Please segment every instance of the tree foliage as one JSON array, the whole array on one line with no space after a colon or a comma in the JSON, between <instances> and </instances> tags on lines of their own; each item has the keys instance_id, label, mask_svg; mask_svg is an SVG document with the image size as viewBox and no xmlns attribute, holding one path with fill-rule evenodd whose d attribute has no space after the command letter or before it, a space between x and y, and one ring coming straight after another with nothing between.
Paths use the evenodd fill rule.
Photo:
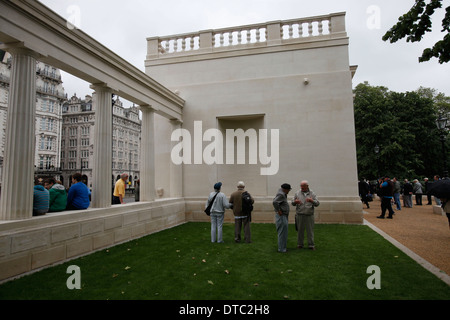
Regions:
<instances>
[{"instance_id":1,"label":"tree foliage","mask_svg":"<svg viewBox=\"0 0 450 320\"><path fill-rule=\"evenodd\" d=\"M432 23L431 18L437 9L441 9L443 0L432 0L428 1L422 0L416 0L412 8L404 15L400 17L398 23L391 28L382 38L385 41L390 40L391 44L406 37L407 42L420 42L425 34L426 33L432 31ZM445 9L446 13L444 18L442 21L442 28L441 32L445 33L443 39L435 43L434 47L425 49L422 55L419 59L419 62L423 62L428 61L434 57L438 58L441 64L446 63L450 61L450 6Z\"/></svg>"},{"instance_id":2,"label":"tree foliage","mask_svg":"<svg viewBox=\"0 0 450 320\"><path fill-rule=\"evenodd\" d=\"M436 92L431 89L422 88L414 92L399 93L390 91L385 87L373 87L367 84L360 84L354 89L355 97L354 103L358 166L359 175L371 179L384 175L394 176L411 179L415 177L433 176L435 174L441 174L443 169L442 150L439 133L435 122L438 116L439 111L433 97L437 96ZM374 150L375 146L379 146L380 150L377 155Z\"/></svg>"}]
</instances>

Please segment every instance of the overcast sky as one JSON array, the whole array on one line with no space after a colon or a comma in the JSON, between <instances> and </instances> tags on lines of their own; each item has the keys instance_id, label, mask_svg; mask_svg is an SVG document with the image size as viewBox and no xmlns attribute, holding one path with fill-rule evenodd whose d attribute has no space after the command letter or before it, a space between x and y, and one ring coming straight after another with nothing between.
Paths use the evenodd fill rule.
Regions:
<instances>
[{"instance_id":1,"label":"overcast sky","mask_svg":"<svg viewBox=\"0 0 450 320\"><path fill-rule=\"evenodd\" d=\"M408 11L414 5L415 0L242 0L77 0L41 0L41 2L66 19L74 21L80 29L143 71L146 52L146 37L162 36L279 20L285 20L346 11L346 26L350 41L350 65L358 65L358 70L353 80L354 86L367 80L371 85L387 86L392 91L403 92L415 90L421 86L433 88L450 96L450 63L440 65L435 58L431 62L419 63L418 59L423 50L443 38L441 22L444 15L444 9L437 11L433 20L433 33L428 33L420 43L406 43L405 39L393 44L381 41L382 36L397 22L399 17ZM92 92L87 84L63 73L64 87L70 98L75 92L80 98ZM450 5L450 0L444 0L444 6Z\"/></svg>"}]
</instances>

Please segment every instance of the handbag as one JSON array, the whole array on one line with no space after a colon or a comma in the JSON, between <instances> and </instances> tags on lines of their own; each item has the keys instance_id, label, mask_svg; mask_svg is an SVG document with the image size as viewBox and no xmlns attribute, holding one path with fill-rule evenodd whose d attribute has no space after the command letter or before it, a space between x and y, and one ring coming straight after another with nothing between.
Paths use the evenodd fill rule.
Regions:
<instances>
[{"instance_id":1,"label":"handbag","mask_svg":"<svg viewBox=\"0 0 450 320\"><path fill-rule=\"evenodd\" d=\"M203 211L207 214L206 215L210 216L212 206L216 197L219 192L217 192L215 196L212 199L205 210Z\"/></svg>"}]
</instances>

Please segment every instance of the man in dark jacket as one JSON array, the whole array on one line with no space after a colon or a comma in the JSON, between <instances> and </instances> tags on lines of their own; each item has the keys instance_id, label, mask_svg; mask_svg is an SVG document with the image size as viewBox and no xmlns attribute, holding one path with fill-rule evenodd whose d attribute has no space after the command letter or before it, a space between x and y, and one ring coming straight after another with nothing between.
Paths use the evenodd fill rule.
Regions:
<instances>
[{"instance_id":1,"label":"man in dark jacket","mask_svg":"<svg viewBox=\"0 0 450 320\"><path fill-rule=\"evenodd\" d=\"M389 214L387 218L392 220L394 212L392 208L391 202L393 198L394 185L392 181L391 181L389 177L385 177L383 182L380 185L381 207L382 211L380 216L377 216L377 218L382 219L386 218L385 217L386 210L388 210Z\"/></svg>"},{"instance_id":2,"label":"man in dark jacket","mask_svg":"<svg viewBox=\"0 0 450 320\"><path fill-rule=\"evenodd\" d=\"M276 227L278 235L278 251L283 253L287 252L288 227L288 218L290 209L289 204L287 200L287 195L290 191L292 189L290 185L285 183L281 187L273 200L273 206L276 213L275 218Z\"/></svg>"},{"instance_id":3,"label":"man in dark jacket","mask_svg":"<svg viewBox=\"0 0 450 320\"><path fill-rule=\"evenodd\" d=\"M237 186L238 190L232 193L230 197L229 203L233 205L233 211L235 219L235 242L239 243L241 240L241 233L242 225L244 228L244 240L247 244L251 242L251 233L250 226L251 216L251 212L245 212L243 205L243 196L245 185L243 181L239 181ZM251 203L254 204L254 200L250 195Z\"/></svg>"},{"instance_id":4,"label":"man in dark jacket","mask_svg":"<svg viewBox=\"0 0 450 320\"><path fill-rule=\"evenodd\" d=\"M404 207L408 208L412 208L413 205L412 200L413 188L410 182L406 179L404 181L403 195L404 201Z\"/></svg>"}]
</instances>

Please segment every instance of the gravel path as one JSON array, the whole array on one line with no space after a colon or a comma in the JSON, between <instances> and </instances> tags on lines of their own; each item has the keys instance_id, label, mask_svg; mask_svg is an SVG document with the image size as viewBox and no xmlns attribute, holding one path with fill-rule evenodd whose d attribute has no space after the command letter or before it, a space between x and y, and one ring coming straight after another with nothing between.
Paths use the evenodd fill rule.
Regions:
<instances>
[{"instance_id":1,"label":"gravel path","mask_svg":"<svg viewBox=\"0 0 450 320\"><path fill-rule=\"evenodd\" d=\"M393 219L377 219L381 212L380 201L377 199L370 203L370 210L364 204L364 219L371 223L424 259L450 276L450 231L447 217L433 213L433 205L426 205L427 201L425 196L423 200L424 205L420 206L415 205L415 201L412 208L404 208L403 206L401 211L394 210L395 214Z\"/></svg>"}]
</instances>

